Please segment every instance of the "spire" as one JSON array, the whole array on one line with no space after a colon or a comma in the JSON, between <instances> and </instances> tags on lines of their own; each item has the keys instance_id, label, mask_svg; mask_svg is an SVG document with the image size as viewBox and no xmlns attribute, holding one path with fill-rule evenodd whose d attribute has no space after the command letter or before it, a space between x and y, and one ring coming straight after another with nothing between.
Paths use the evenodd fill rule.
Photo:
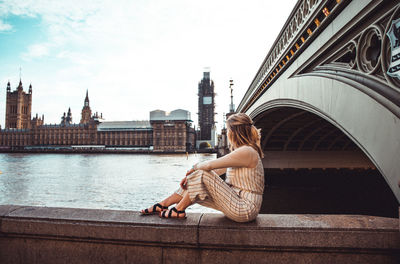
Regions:
<instances>
[{"instance_id":1,"label":"spire","mask_svg":"<svg viewBox=\"0 0 400 264\"><path fill-rule=\"evenodd\" d=\"M11 90L10 81L8 81L7 86L7 92L10 92Z\"/></svg>"},{"instance_id":2,"label":"spire","mask_svg":"<svg viewBox=\"0 0 400 264\"><path fill-rule=\"evenodd\" d=\"M67 114L64 111L64 115L63 115L61 124L65 126L65 125L69 125L72 124L72 117L71 108L69 107ZM44 117L43 118L44 120Z\"/></svg>"},{"instance_id":3,"label":"spire","mask_svg":"<svg viewBox=\"0 0 400 264\"><path fill-rule=\"evenodd\" d=\"M21 79L20 80L19 84L17 88L18 91L23 90L23 87Z\"/></svg>"},{"instance_id":4,"label":"spire","mask_svg":"<svg viewBox=\"0 0 400 264\"><path fill-rule=\"evenodd\" d=\"M32 84L30 84L29 89L29 93L32 94Z\"/></svg>"},{"instance_id":5,"label":"spire","mask_svg":"<svg viewBox=\"0 0 400 264\"><path fill-rule=\"evenodd\" d=\"M235 107L233 103L233 90L232 86L234 85L233 82L232 78L229 82L230 82L229 86L231 93L231 101L229 109L230 113L236 112L235 111L234 107L235 109Z\"/></svg>"},{"instance_id":6,"label":"spire","mask_svg":"<svg viewBox=\"0 0 400 264\"><path fill-rule=\"evenodd\" d=\"M89 101L88 92L88 88L87 90L85 100L84 102L84 106L89 106Z\"/></svg>"}]
</instances>

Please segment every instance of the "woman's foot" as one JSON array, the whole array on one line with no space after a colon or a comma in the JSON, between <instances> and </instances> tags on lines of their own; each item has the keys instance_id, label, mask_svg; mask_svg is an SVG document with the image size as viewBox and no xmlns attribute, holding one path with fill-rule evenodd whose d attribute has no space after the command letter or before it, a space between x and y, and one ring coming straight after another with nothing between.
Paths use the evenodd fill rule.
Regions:
<instances>
[{"instance_id":1,"label":"woman's foot","mask_svg":"<svg viewBox=\"0 0 400 264\"><path fill-rule=\"evenodd\" d=\"M168 209L168 207L166 206L161 205L160 203L156 203L151 207L147 209L141 210L141 215L146 215L159 214L159 213L164 211Z\"/></svg>"},{"instance_id":2,"label":"woman's foot","mask_svg":"<svg viewBox=\"0 0 400 264\"><path fill-rule=\"evenodd\" d=\"M174 207L170 209L165 211L160 212L160 217L163 218L170 218L185 219L186 217L186 215L185 210L181 211L179 211L175 208L177 207Z\"/></svg>"}]
</instances>

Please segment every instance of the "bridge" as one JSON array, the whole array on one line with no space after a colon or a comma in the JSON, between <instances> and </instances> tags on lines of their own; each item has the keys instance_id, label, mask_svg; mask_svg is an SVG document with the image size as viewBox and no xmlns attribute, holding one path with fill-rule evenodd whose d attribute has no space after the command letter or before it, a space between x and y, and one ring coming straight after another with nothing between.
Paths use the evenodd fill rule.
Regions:
<instances>
[{"instance_id":1,"label":"bridge","mask_svg":"<svg viewBox=\"0 0 400 264\"><path fill-rule=\"evenodd\" d=\"M264 213L342 213L375 215L397 217L400 197L400 74L398 62L400 55L399 43L400 5L397 0L299 0L256 74L236 111L252 116L256 126L262 130L262 146L265 153L264 164L268 185L262 209Z\"/></svg>"}]
</instances>

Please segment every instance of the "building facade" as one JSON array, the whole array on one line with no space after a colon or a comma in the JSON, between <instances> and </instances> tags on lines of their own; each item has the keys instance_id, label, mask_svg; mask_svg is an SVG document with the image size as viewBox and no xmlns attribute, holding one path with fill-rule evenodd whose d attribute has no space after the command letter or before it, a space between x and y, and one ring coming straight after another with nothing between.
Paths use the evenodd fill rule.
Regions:
<instances>
[{"instance_id":1,"label":"building facade","mask_svg":"<svg viewBox=\"0 0 400 264\"><path fill-rule=\"evenodd\" d=\"M54 148L69 147L81 148L86 147L90 148L94 146L108 148L126 148L159 152L180 152L193 151L195 147L195 130L191 127L190 112L180 109L167 113L161 110L155 110L150 113L150 120L142 121L110 121L106 122L96 113L92 115L87 91L82 111L80 123L75 125L72 121L72 115L70 107L67 112L62 115L60 124L43 124L44 117L40 118L37 116L30 121L30 107L29 110L29 119L27 110L27 116L6 114L6 128L0 131L0 150L5 148L18 149L26 149L38 147L50 149ZM17 104L13 97L7 96L7 107L13 106ZM32 101L31 95L28 101L30 106ZM19 122L15 121L18 117Z\"/></svg>"},{"instance_id":2,"label":"building facade","mask_svg":"<svg viewBox=\"0 0 400 264\"><path fill-rule=\"evenodd\" d=\"M192 121L190 116L190 112L182 109L178 109L168 113L161 110L150 111L150 122L153 131L154 147L154 152L171 152L175 151L182 152L188 152L194 150L195 146L195 130L191 127Z\"/></svg>"},{"instance_id":3,"label":"building facade","mask_svg":"<svg viewBox=\"0 0 400 264\"><path fill-rule=\"evenodd\" d=\"M6 108L6 119L5 126L6 128L25 129L31 129L31 118L32 96L32 86L30 84L28 94L23 89L22 81L20 80L18 87L13 91L11 91L11 86L10 82L7 83Z\"/></svg>"},{"instance_id":4,"label":"building facade","mask_svg":"<svg viewBox=\"0 0 400 264\"><path fill-rule=\"evenodd\" d=\"M96 144L111 147L131 147L143 149L150 149L153 145L153 130L151 126L149 121L110 121L108 122L102 122L97 125L96 132Z\"/></svg>"}]
</instances>

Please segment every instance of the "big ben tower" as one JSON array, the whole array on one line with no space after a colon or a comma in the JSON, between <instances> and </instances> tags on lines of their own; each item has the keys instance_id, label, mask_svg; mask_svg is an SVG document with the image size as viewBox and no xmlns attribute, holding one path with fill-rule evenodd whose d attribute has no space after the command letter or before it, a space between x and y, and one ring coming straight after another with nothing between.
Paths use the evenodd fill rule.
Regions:
<instances>
[{"instance_id":1,"label":"big ben tower","mask_svg":"<svg viewBox=\"0 0 400 264\"><path fill-rule=\"evenodd\" d=\"M199 140L212 140L212 131L215 130L215 122L214 118L215 114L215 103L214 82L210 78L210 72L203 72L203 78L200 82L198 88L198 94L199 98L198 105L199 125L200 129Z\"/></svg>"}]
</instances>

